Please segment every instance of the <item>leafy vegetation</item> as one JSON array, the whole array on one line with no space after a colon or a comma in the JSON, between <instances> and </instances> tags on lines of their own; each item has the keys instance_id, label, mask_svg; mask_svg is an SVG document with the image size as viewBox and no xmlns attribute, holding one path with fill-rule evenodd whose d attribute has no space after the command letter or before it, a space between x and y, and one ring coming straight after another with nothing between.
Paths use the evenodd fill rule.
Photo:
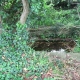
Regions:
<instances>
[{"instance_id":1,"label":"leafy vegetation","mask_svg":"<svg viewBox=\"0 0 80 80\"><path fill-rule=\"evenodd\" d=\"M77 13L80 11L79 8L79 4L76 11L76 9L73 9L69 10L71 9L67 10L55 10L52 5L46 5L46 1L44 0L43 1L44 3L42 7L44 8L41 8L41 5L38 5L39 8L37 8L37 4L41 4L41 2L39 2L36 4L35 5L36 9L31 8L32 12L29 14L29 18L27 20L29 26L34 27L39 26L37 25L41 26L45 26L58 25L62 25L71 26L76 25L80 25L79 23L80 19L79 17L80 15ZM32 5L33 7L34 2Z\"/></svg>"},{"instance_id":2,"label":"leafy vegetation","mask_svg":"<svg viewBox=\"0 0 80 80\"><path fill-rule=\"evenodd\" d=\"M49 0L29 0L30 8L30 12L26 22L26 24L22 25L17 21L19 21L22 10L22 5L21 0L0 0L0 16L2 19L0 23L0 80L37 80L56 80L60 79L67 80L70 78L71 80L77 78L79 78L76 80L79 80L80 79L79 72L75 72L79 70L80 70L77 64L79 64L80 66L80 63L68 56L66 56L66 58L62 60L62 59L55 55L53 56L53 60L50 60L50 59L47 52L37 52L30 48L27 44L29 41L29 34L27 30L27 28L37 28L41 26L41 27L45 26L46 27L56 25L56 26L61 25L67 26L68 27L73 26L80 25L80 16L79 14L80 10L79 5L76 11L76 9L68 10L56 10L51 6L55 4L52 4L48 5L45 3ZM75 38L76 42L77 42L77 46L75 47L74 52L76 52L80 53L80 38ZM74 71L72 70L73 68L74 70ZM68 76L69 75L71 76Z\"/></svg>"}]
</instances>

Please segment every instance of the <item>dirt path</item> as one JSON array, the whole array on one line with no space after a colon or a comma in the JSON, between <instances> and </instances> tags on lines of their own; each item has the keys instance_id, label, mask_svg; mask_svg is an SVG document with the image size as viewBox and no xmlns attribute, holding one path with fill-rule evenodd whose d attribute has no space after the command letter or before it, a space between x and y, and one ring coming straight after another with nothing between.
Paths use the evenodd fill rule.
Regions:
<instances>
[{"instance_id":1,"label":"dirt path","mask_svg":"<svg viewBox=\"0 0 80 80\"><path fill-rule=\"evenodd\" d=\"M73 59L79 61L80 61L80 53L74 53L72 52L66 53L63 49L59 51L52 50L54 51L48 52L47 51L47 56L48 56L50 60L52 60L54 56L60 57L61 59L65 59L66 57L67 56L68 56Z\"/></svg>"},{"instance_id":2,"label":"dirt path","mask_svg":"<svg viewBox=\"0 0 80 80\"><path fill-rule=\"evenodd\" d=\"M80 61L80 53L67 53L71 55L71 57L72 57L77 60Z\"/></svg>"}]
</instances>

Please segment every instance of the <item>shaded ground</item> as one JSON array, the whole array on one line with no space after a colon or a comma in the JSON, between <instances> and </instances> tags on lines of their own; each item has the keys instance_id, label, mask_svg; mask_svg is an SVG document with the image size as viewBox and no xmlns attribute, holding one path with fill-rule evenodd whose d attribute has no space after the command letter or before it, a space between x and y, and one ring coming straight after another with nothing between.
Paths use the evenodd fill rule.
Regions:
<instances>
[{"instance_id":1,"label":"shaded ground","mask_svg":"<svg viewBox=\"0 0 80 80\"><path fill-rule=\"evenodd\" d=\"M49 62L47 62L48 66L48 67L47 71L41 72L41 76L38 77L33 75L31 77L27 78L25 76L24 80L80 80L80 53L73 53L69 52L71 53L66 53L62 48L60 51L56 51L54 50L50 52L42 51L40 52L39 50L40 56L38 57L42 57L43 61L42 59L43 63L45 61L45 57L48 57ZM36 55L38 53L36 50ZM43 66L46 67L46 65Z\"/></svg>"},{"instance_id":2,"label":"shaded ground","mask_svg":"<svg viewBox=\"0 0 80 80\"><path fill-rule=\"evenodd\" d=\"M76 44L76 43L73 39L69 38L64 39L58 38L54 38L56 39L41 39L37 40L33 43L32 44L31 46L34 50L39 51L52 51L53 49L56 50L64 49L69 52L70 51L72 51Z\"/></svg>"},{"instance_id":3,"label":"shaded ground","mask_svg":"<svg viewBox=\"0 0 80 80\"><path fill-rule=\"evenodd\" d=\"M54 49L53 51L47 53L47 55L49 59L49 62L50 62L55 65L56 67L58 67L59 70L60 72L60 74L55 74L55 72L54 71L52 72L55 77L58 77L59 79L55 79L55 80L80 80L80 53L73 53L74 52L66 53L62 48L60 51L55 51ZM63 68L62 65L63 65ZM61 73L61 72L63 72ZM62 68L61 67L62 67ZM62 74L63 73L63 74ZM61 74L61 75L60 74Z\"/></svg>"},{"instance_id":4,"label":"shaded ground","mask_svg":"<svg viewBox=\"0 0 80 80\"><path fill-rule=\"evenodd\" d=\"M68 52L68 53L63 50L63 49L60 51L56 51L54 50L50 52L48 52L49 55L54 56L54 55L58 56L62 58L63 58L67 57L65 56L68 55L72 58L77 60L80 61L80 53Z\"/></svg>"},{"instance_id":5,"label":"shaded ground","mask_svg":"<svg viewBox=\"0 0 80 80\"><path fill-rule=\"evenodd\" d=\"M77 60L80 61L80 53L67 53L71 55L71 57L72 57Z\"/></svg>"}]
</instances>

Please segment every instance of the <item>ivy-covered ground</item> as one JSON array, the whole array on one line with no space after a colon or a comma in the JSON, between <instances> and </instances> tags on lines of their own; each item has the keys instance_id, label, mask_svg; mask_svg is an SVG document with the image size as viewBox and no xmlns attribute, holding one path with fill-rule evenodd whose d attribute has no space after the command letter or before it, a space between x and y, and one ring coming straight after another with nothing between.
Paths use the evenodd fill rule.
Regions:
<instances>
[{"instance_id":1,"label":"ivy-covered ground","mask_svg":"<svg viewBox=\"0 0 80 80\"><path fill-rule=\"evenodd\" d=\"M26 24L28 25L22 25L16 22L20 19L20 15L22 11L22 5L21 0L7 0L5 5L5 0L1 0L1 6L0 17L2 17L2 26L0 26L0 80L80 80L80 42L80 38L78 37L76 37L77 43L76 47L75 47L73 52L69 53L65 53L64 51L55 52L57 51L47 52L37 52L31 49L27 44L29 41L29 34L27 31L27 27L30 28L37 28L40 26L51 26L55 25L72 26L79 26L80 24L80 6L79 6L75 9L63 10L56 10L50 5L46 5L46 0L28 0L32 2L30 2L30 11ZM16 5L13 5L13 1L14 3ZM56 55L57 54L59 55Z\"/></svg>"},{"instance_id":2,"label":"ivy-covered ground","mask_svg":"<svg viewBox=\"0 0 80 80\"><path fill-rule=\"evenodd\" d=\"M53 50L52 52L48 52L42 51L40 52L32 50L28 45L26 45L29 40L28 37L29 34L28 33L26 30L26 24L24 27L18 23L17 26L17 27L16 31L14 35L11 35L10 32L4 29L2 29L2 33L0 37L1 37L0 40L1 38L0 47L0 79L3 80L60 80L58 79L63 80L79 80L80 78L80 61L79 57L80 53L79 51L80 49L78 45L75 47L73 52L77 52L75 53L66 53L64 50L58 51ZM79 45L79 41L77 38L78 41L77 41Z\"/></svg>"},{"instance_id":3,"label":"ivy-covered ground","mask_svg":"<svg viewBox=\"0 0 80 80\"><path fill-rule=\"evenodd\" d=\"M65 50L60 51L56 51L54 50L51 52L36 52L32 50L29 50L29 52L25 52L20 54L17 52L6 51L6 49L4 48L2 53L0 55L0 62L1 60L0 67L0 79L3 80L60 80L58 79L63 80L79 80L80 78L80 53L67 53L63 51Z\"/></svg>"}]
</instances>

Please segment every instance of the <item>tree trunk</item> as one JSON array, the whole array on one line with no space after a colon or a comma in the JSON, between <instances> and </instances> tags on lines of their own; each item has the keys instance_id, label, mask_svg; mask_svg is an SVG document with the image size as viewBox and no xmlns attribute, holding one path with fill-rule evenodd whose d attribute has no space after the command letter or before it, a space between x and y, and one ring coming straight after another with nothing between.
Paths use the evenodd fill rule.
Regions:
<instances>
[{"instance_id":1,"label":"tree trunk","mask_svg":"<svg viewBox=\"0 0 80 80\"><path fill-rule=\"evenodd\" d=\"M29 5L28 0L22 0L23 7L23 11L20 18L20 22L21 24L25 24L27 18L29 13Z\"/></svg>"},{"instance_id":2,"label":"tree trunk","mask_svg":"<svg viewBox=\"0 0 80 80\"><path fill-rule=\"evenodd\" d=\"M0 25L2 22L1 16L0 15Z\"/></svg>"}]
</instances>

